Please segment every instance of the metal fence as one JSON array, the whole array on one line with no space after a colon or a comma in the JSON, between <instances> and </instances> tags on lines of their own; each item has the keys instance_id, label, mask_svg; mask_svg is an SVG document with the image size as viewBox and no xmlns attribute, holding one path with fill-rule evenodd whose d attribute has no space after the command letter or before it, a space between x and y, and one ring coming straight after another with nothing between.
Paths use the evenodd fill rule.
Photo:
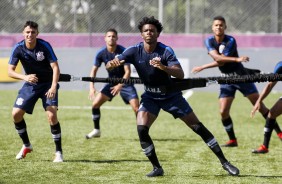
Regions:
<instances>
[{"instance_id":1,"label":"metal fence","mask_svg":"<svg viewBox=\"0 0 282 184\"><path fill-rule=\"evenodd\" d=\"M137 25L143 16L155 16L164 24L164 33L209 33L212 18L217 15L222 15L226 18L229 32L236 33L282 33L282 0L0 0L0 34L13 33L17 33L21 32L23 23L27 20L33 20L39 23L41 33L103 33L109 28L113 27L122 33L138 33Z\"/></svg>"}]
</instances>

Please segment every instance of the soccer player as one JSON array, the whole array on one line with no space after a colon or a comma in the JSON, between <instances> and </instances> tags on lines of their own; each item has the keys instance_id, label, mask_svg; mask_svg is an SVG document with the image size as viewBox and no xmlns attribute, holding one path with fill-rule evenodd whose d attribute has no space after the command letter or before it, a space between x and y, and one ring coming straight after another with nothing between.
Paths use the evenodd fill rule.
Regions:
<instances>
[{"instance_id":1,"label":"soccer player","mask_svg":"<svg viewBox=\"0 0 282 184\"><path fill-rule=\"evenodd\" d=\"M39 32L37 23L32 21L26 21L23 30L24 39L15 45L12 51L8 67L8 75L13 78L23 80L25 81L22 88L19 91L12 112L12 117L17 131L23 143L23 145L19 153L17 154L16 159L20 160L26 157L27 153L30 153L33 149L28 136L26 123L24 117L25 113L32 114L36 103L39 98L42 100L42 104L47 116L50 126L51 132L56 148L55 157L53 162L63 162L61 139L61 130L57 115L58 101L58 92L59 86L58 82L60 71L56 56L50 44L44 40L37 38ZM19 61L21 62L26 74L17 73L15 70Z\"/></svg>"},{"instance_id":2,"label":"soccer player","mask_svg":"<svg viewBox=\"0 0 282 184\"><path fill-rule=\"evenodd\" d=\"M252 153L260 154L267 153L268 153L269 144L271 137L272 132L274 128L276 122L275 120L282 112L282 98L280 97L277 102L273 105L269 112L267 116L265 125L264 130L264 139L263 143L259 148L252 151ZM269 82L265 87L261 93L255 104L251 113L252 118L257 110L258 112L258 110L262 104L262 102L269 94L273 88L277 83L277 81L273 81L275 82ZM273 73L278 74L282 74L282 61L281 61L276 64L276 65Z\"/></svg>"},{"instance_id":3,"label":"soccer player","mask_svg":"<svg viewBox=\"0 0 282 184\"><path fill-rule=\"evenodd\" d=\"M130 104L132 108L136 115L139 105L138 95L134 86L125 84L115 84L117 85L110 84L106 84L95 97L96 90L93 82L90 83L89 98L91 100L93 100L92 107L92 117L94 124L94 129L90 133L86 135L87 140L94 137L100 137L101 135L100 124L100 120L101 116L100 107L107 101L111 101L119 92L123 100L126 104ZM126 49L122 46L117 44L118 36L118 32L114 29L109 29L105 35L105 40L106 46L99 50L95 58L93 66L90 73L90 77L96 77L97 72L102 63L107 64L107 62L113 59L118 55L122 53ZM120 78L129 79L131 71L129 63L128 65L121 66L111 71L108 71L108 76L111 78Z\"/></svg>"},{"instance_id":4,"label":"soccer player","mask_svg":"<svg viewBox=\"0 0 282 184\"><path fill-rule=\"evenodd\" d=\"M214 35L209 37L205 40L205 44L208 50L208 54L211 56L214 61L210 63L200 66L195 67L192 69L192 73L196 73L208 68L218 67L221 72L224 76L228 76L245 75L250 74L251 70L244 68L242 62L248 62L250 57L244 56L239 57L237 49L236 41L234 37L225 34L225 30L227 27L225 19L221 15L213 18L212 30ZM221 146L230 147L237 147L238 145L233 126L233 122L230 113L231 106L234 99L236 91L239 90L244 96L248 98L253 105L255 104L259 96L258 91L254 83L243 83L239 84L220 84L220 90L219 99L221 120L224 127L229 137L229 141ZM259 111L265 119L269 111L266 106L262 103L260 107ZM275 129L277 132L278 137L282 140L282 134L280 129L277 123L275 123Z\"/></svg>"},{"instance_id":5,"label":"soccer player","mask_svg":"<svg viewBox=\"0 0 282 184\"><path fill-rule=\"evenodd\" d=\"M137 130L141 146L144 153L148 158L153 166L153 170L146 175L149 177L164 176L164 170L160 164L156 153L154 144L149 134L149 129L156 119L161 109L173 115L174 118L179 118L197 134L198 134L218 158L221 163L223 168L231 175L239 175L239 170L226 159L221 149L213 135L199 120L188 103L183 97L181 91L177 90L175 92L163 93L159 90L161 86L169 86L172 82L172 76L180 79L184 79L184 73L178 60L171 47L165 45L157 40L163 28L162 24L158 20L153 17L144 17L138 26L140 32L143 39L143 42L128 48L123 53L113 60L107 63L107 68L110 69L118 67L124 63L132 63L135 67L140 77L144 83L145 91L142 95L140 105L137 116Z\"/></svg>"}]
</instances>

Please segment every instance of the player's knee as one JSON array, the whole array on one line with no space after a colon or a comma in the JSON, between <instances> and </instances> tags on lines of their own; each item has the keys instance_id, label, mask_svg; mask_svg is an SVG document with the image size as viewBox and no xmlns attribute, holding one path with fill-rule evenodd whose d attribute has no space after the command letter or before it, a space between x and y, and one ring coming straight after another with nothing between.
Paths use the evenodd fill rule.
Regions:
<instances>
[{"instance_id":1,"label":"player's knee","mask_svg":"<svg viewBox=\"0 0 282 184\"><path fill-rule=\"evenodd\" d=\"M137 128L140 141L140 142L142 149L143 153L147 156L150 156L152 152L154 149L154 145L149 135L149 128L146 126L142 125L138 125Z\"/></svg>"},{"instance_id":2,"label":"player's knee","mask_svg":"<svg viewBox=\"0 0 282 184\"><path fill-rule=\"evenodd\" d=\"M58 122L57 115L53 113L48 113L47 118L48 118L48 122L52 125L57 123Z\"/></svg>"},{"instance_id":3,"label":"player's knee","mask_svg":"<svg viewBox=\"0 0 282 184\"><path fill-rule=\"evenodd\" d=\"M14 111L13 109L12 113L12 117L15 123L16 122L20 122L23 118L23 113L22 113L18 111Z\"/></svg>"},{"instance_id":4,"label":"player's knee","mask_svg":"<svg viewBox=\"0 0 282 184\"><path fill-rule=\"evenodd\" d=\"M271 119L276 119L277 117L280 113L281 112L277 112L277 109L272 109L274 108L270 109L268 114L267 117Z\"/></svg>"},{"instance_id":5,"label":"player's knee","mask_svg":"<svg viewBox=\"0 0 282 184\"><path fill-rule=\"evenodd\" d=\"M132 108L134 109L133 110L136 115L137 115L137 114L139 107L137 106Z\"/></svg>"},{"instance_id":6,"label":"player's knee","mask_svg":"<svg viewBox=\"0 0 282 184\"><path fill-rule=\"evenodd\" d=\"M138 125L137 128L138 133L140 140L140 141L147 137L149 132L149 128L147 126L143 125Z\"/></svg>"},{"instance_id":7,"label":"player's knee","mask_svg":"<svg viewBox=\"0 0 282 184\"><path fill-rule=\"evenodd\" d=\"M92 109L99 109L101 105L99 104L93 104L92 107Z\"/></svg>"},{"instance_id":8,"label":"player's knee","mask_svg":"<svg viewBox=\"0 0 282 184\"><path fill-rule=\"evenodd\" d=\"M227 110L220 110L220 114L223 120L224 119L225 119L229 117L229 111Z\"/></svg>"}]
</instances>

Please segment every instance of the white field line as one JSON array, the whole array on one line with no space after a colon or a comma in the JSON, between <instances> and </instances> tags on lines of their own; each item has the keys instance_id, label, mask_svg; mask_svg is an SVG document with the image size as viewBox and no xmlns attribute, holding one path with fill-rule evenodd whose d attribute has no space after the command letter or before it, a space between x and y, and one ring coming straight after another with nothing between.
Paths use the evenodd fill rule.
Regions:
<instances>
[{"instance_id":1,"label":"white field line","mask_svg":"<svg viewBox=\"0 0 282 184\"><path fill-rule=\"evenodd\" d=\"M59 109L70 109L83 110L87 110L91 109L91 105L87 106L59 106ZM126 109L130 110L132 108L129 106L123 105L125 106L102 106L101 109L117 110L128 110ZM0 106L0 110L7 110L12 108L13 107L4 106ZM43 107L38 107L35 109L40 109Z\"/></svg>"},{"instance_id":2,"label":"white field line","mask_svg":"<svg viewBox=\"0 0 282 184\"><path fill-rule=\"evenodd\" d=\"M129 110L133 109L128 105L125 105L123 106L101 106L101 109L118 110ZM59 106L59 109L71 109L82 110L86 110L87 108L87 110L91 109L91 105L87 106ZM186 100L187 99L193 95L193 91L191 90L187 90L187 92L186 90L184 94L183 92L183 96ZM10 109L13 107L4 106L0 106L0 110L5 110ZM38 106L37 108L39 108ZM41 106L40 108L42 108Z\"/></svg>"}]
</instances>

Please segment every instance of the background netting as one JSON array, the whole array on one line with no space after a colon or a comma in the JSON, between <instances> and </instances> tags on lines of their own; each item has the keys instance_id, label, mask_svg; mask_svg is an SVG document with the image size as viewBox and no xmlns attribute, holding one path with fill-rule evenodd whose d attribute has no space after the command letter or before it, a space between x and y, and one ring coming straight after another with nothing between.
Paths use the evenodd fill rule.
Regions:
<instances>
[{"instance_id":1,"label":"background netting","mask_svg":"<svg viewBox=\"0 0 282 184\"><path fill-rule=\"evenodd\" d=\"M210 29L211 19L217 15L224 15L228 24L228 31L234 33L282 33L282 1L280 0L187 0L0 0L0 34L9 33L17 33L21 32L23 23L27 20L33 20L39 23L41 33L104 33L108 28L113 27L117 29L120 33L138 33L137 25L141 18L145 16L154 16L160 20L164 25L164 33L209 33Z\"/></svg>"}]
</instances>

